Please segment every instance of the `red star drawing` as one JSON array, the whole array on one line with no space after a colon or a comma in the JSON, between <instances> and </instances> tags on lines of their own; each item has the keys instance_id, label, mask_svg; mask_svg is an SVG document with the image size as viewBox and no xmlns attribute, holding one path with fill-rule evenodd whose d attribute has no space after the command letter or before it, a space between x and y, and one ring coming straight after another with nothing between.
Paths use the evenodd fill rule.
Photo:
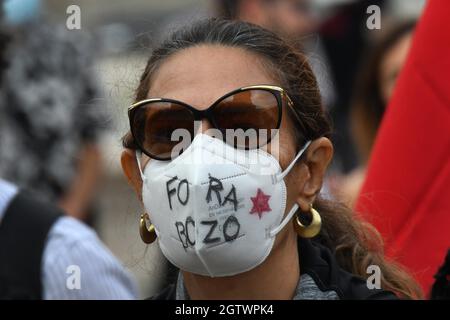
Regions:
<instances>
[{"instance_id":1,"label":"red star drawing","mask_svg":"<svg viewBox=\"0 0 450 320\"><path fill-rule=\"evenodd\" d=\"M250 212L250 214L257 213L258 213L259 218L261 219L262 213L265 212L269 212L272 210L270 209L268 201L271 196L264 194L262 190L258 188L256 197L251 197L251 199L253 203L253 207Z\"/></svg>"}]
</instances>

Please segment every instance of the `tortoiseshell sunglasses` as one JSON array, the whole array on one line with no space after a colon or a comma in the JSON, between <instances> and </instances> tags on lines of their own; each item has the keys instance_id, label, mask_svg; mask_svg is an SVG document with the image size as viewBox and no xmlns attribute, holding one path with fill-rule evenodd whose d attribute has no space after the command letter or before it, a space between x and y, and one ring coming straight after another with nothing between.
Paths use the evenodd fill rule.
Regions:
<instances>
[{"instance_id":1,"label":"tortoiseshell sunglasses","mask_svg":"<svg viewBox=\"0 0 450 320\"><path fill-rule=\"evenodd\" d=\"M151 158L159 160L173 160L172 150L180 141L173 141L173 132L178 129L185 129L191 134L192 140L195 134L195 122L206 118L212 126L221 131L224 139L228 130L241 130L253 129L257 131L264 129L269 133L266 139L259 139L255 145L258 149L270 141L280 127L283 105L287 104L293 107L293 103L283 88L271 85L254 85L240 88L232 91L219 98L207 109L199 110L181 101L165 98L151 98L140 101L130 106L128 112L131 133L139 149ZM248 139L241 140L237 139L231 142L235 148L244 149L251 148Z\"/></svg>"}]
</instances>

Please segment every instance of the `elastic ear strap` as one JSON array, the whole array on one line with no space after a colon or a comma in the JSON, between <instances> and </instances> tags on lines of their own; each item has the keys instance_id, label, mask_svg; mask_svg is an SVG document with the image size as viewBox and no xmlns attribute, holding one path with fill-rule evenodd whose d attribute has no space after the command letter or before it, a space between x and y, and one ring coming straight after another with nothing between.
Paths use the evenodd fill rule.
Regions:
<instances>
[{"instance_id":1,"label":"elastic ear strap","mask_svg":"<svg viewBox=\"0 0 450 320\"><path fill-rule=\"evenodd\" d=\"M136 150L135 152L135 156L136 156L137 163L141 177L141 178L143 181L147 179L146 178L144 175L142 170L141 165L140 159L142 155L142 152L140 150Z\"/></svg>"},{"instance_id":2,"label":"elastic ear strap","mask_svg":"<svg viewBox=\"0 0 450 320\"><path fill-rule=\"evenodd\" d=\"M286 170L279 175L278 180L279 181L280 181L287 175L298 160L307 148L308 148L312 141L310 140L308 141L307 141L303 148L300 150L294 159L286 169Z\"/></svg>"},{"instance_id":3,"label":"elastic ear strap","mask_svg":"<svg viewBox=\"0 0 450 320\"><path fill-rule=\"evenodd\" d=\"M299 207L300 206L296 203L295 203L288 214L286 216L279 226L270 231L270 236L273 237L281 231L284 227L291 219L294 214L295 214Z\"/></svg>"}]
</instances>

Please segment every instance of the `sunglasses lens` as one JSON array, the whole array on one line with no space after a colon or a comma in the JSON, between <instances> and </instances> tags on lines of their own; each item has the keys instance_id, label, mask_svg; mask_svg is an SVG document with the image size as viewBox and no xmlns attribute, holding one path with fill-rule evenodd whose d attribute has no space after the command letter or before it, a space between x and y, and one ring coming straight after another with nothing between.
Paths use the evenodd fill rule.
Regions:
<instances>
[{"instance_id":1,"label":"sunglasses lens","mask_svg":"<svg viewBox=\"0 0 450 320\"><path fill-rule=\"evenodd\" d=\"M171 159L174 155L172 155L172 151L176 145L180 143L181 139L188 133L193 137L194 131L194 117L191 111L183 105L170 102L161 102L151 102L136 108L132 116L131 125L134 138L139 147L148 154L158 159L165 160Z\"/></svg>"},{"instance_id":2,"label":"sunglasses lens","mask_svg":"<svg viewBox=\"0 0 450 320\"><path fill-rule=\"evenodd\" d=\"M279 125L281 115L280 111L281 97L279 98L271 91L259 89L252 89L237 93L227 97L216 105L213 110L213 115L218 127L223 133L226 142L237 148L247 149L251 149L260 147L267 143L274 135Z\"/></svg>"}]
</instances>

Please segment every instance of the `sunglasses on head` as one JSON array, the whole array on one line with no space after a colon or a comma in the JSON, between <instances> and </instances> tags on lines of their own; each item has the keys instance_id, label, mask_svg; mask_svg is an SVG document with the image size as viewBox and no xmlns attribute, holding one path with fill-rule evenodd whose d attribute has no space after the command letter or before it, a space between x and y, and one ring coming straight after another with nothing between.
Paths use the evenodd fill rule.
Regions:
<instances>
[{"instance_id":1,"label":"sunglasses on head","mask_svg":"<svg viewBox=\"0 0 450 320\"><path fill-rule=\"evenodd\" d=\"M192 140L196 133L195 122L207 119L213 128L220 131L225 142L238 149L246 149L259 148L268 143L280 128L283 104L293 105L291 100L282 87L267 85L256 85L240 88L232 91L221 97L205 110L199 110L183 102L172 99L162 98L151 98L140 101L130 106L128 111L131 133L136 144L142 152L153 159L162 160L173 160L172 150L179 143L179 139L175 139L178 135L173 133L180 129L185 130L189 133ZM267 134L264 139L257 138L253 143L247 139L226 139L229 130L243 132L253 128L257 133L265 130Z\"/></svg>"}]
</instances>

